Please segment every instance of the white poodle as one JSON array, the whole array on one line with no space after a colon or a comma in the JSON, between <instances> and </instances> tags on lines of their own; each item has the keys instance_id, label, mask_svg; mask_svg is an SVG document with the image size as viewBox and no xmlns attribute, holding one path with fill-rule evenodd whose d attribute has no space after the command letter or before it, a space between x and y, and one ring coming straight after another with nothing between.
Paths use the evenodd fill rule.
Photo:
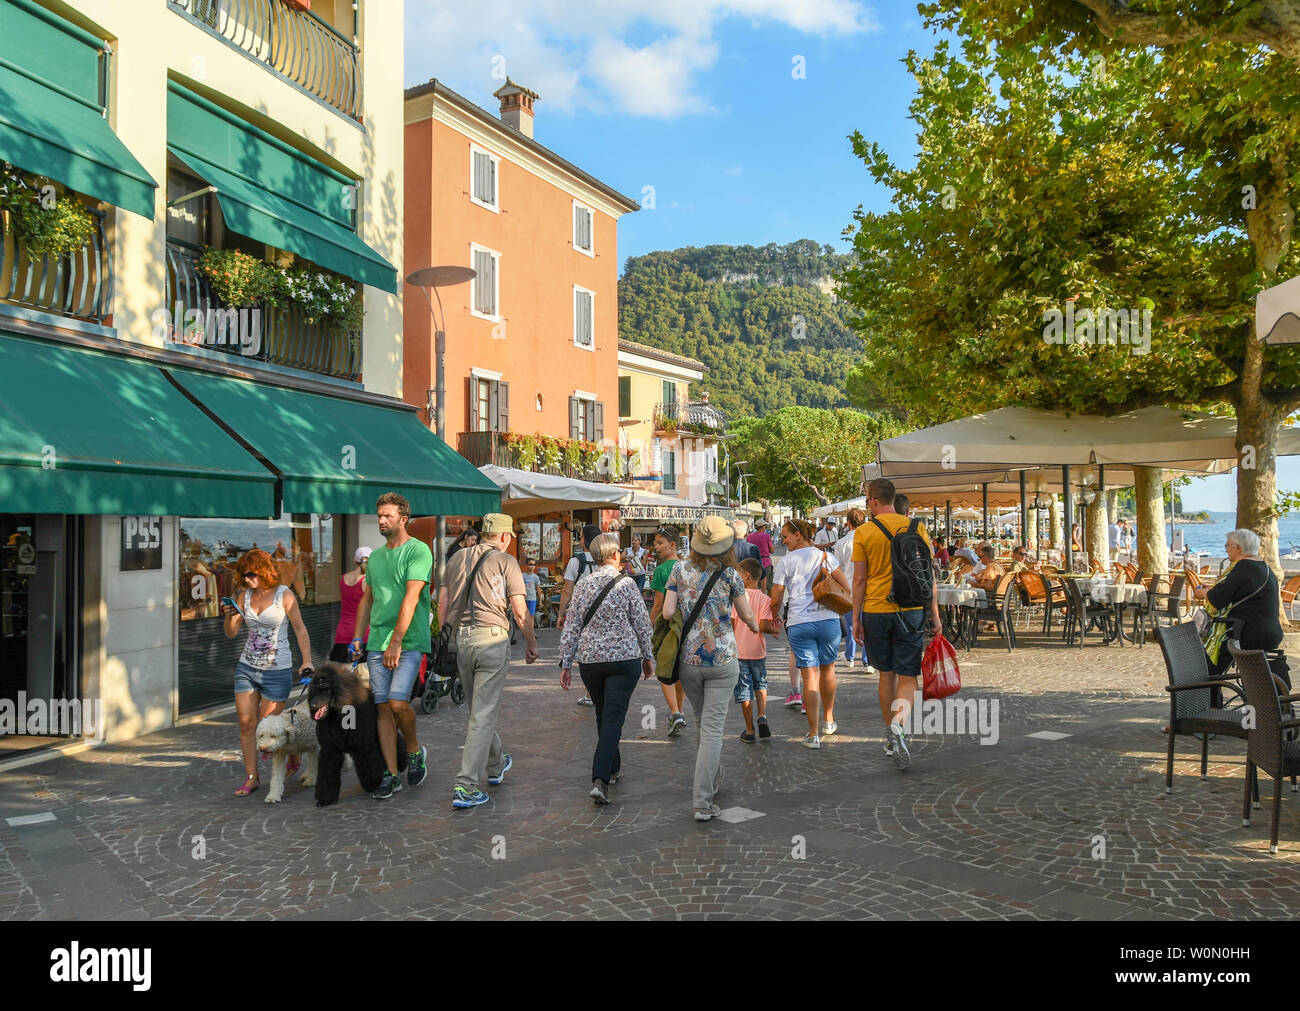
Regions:
<instances>
[{"instance_id":1,"label":"white poodle","mask_svg":"<svg viewBox=\"0 0 1300 1011\"><path fill-rule=\"evenodd\" d=\"M287 760L290 755L301 755L301 785L307 787L314 786L319 750L316 731L307 702L277 714L265 716L258 724L256 733L258 749L272 753L272 775L265 803L278 803L282 801L286 776Z\"/></svg>"}]
</instances>

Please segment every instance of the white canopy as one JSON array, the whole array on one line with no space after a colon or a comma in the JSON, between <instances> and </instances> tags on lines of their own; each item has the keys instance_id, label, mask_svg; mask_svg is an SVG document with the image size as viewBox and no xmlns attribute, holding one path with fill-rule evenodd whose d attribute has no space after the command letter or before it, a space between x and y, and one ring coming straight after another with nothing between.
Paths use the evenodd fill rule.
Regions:
<instances>
[{"instance_id":1,"label":"white canopy","mask_svg":"<svg viewBox=\"0 0 1300 1011\"><path fill-rule=\"evenodd\" d=\"M581 481L537 472L487 465L478 469L502 490L502 510L515 518L540 515L549 512L596 507L610 508L630 503L635 493L633 489L602 483Z\"/></svg>"},{"instance_id":2,"label":"white canopy","mask_svg":"<svg viewBox=\"0 0 1300 1011\"><path fill-rule=\"evenodd\" d=\"M1300 275L1259 293L1256 300L1256 337L1265 344L1289 344L1300 343Z\"/></svg>"},{"instance_id":3,"label":"white canopy","mask_svg":"<svg viewBox=\"0 0 1300 1011\"><path fill-rule=\"evenodd\" d=\"M1058 467L1062 465L1147 465L1200 473L1226 473L1236 465L1236 420L1155 407L1139 409L1108 417L1078 415L1009 406L882 441L877 456L881 473L888 476L982 473L998 468ZM1287 430L1278 438L1277 455L1300 455L1300 432Z\"/></svg>"},{"instance_id":4,"label":"white canopy","mask_svg":"<svg viewBox=\"0 0 1300 1011\"><path fill-rule=\"evenodd\" d=\"M866 510L866 496L859 497L832 503L819 507L812 512L812 517L819 519L845 515L852 509L856 508Z\"/></svg>"}]
</instances>

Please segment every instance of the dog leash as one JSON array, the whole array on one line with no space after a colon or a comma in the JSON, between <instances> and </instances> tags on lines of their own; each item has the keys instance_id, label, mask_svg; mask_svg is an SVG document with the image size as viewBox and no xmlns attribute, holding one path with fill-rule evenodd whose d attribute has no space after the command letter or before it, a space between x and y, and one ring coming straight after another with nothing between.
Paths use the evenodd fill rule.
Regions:
<instances>
[{"instance_id":1,"label":"dog leash","mask_svg":"<svg viewBox=\"0 0 1300 1011\"><path fill-rule=\"evenodd\" d=\"M307 693L307 689L313 678L314 672L314 668L309 667L304 670L303 676L300 678L299 683L302 687L299 696L293 700L285 709L291 709L304 699Z\"/></svg>"}]
</instances>

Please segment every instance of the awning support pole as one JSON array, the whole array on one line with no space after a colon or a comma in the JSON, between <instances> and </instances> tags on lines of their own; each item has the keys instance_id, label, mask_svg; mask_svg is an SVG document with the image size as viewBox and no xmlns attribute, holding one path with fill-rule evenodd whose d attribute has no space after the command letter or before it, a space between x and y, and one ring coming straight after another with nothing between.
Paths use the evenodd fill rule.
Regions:
<instances>
[{"instance_id":1,"label":"awning support pole","mask_svg":"<svg viewBox=\"0 0 1300 1011\"><path fill-rule=\"evenodd\" d=\"M1062 476L1064 501L1063 505L1064 519L1063 523L1065 568L1067 572L1073 572L1073 542L1074 506L1073 495L1070 480L1070 465L1066 464L1062 468Z\"/></svg>"}]
</instances>

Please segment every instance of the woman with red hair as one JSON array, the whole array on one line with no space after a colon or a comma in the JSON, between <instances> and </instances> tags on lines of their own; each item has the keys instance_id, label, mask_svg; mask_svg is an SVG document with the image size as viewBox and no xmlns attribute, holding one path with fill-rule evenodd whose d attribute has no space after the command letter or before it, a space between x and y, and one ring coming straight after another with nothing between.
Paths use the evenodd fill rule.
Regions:
<instances>
[{"instance_id":1,"label":"woman with red hair","mask_svg":"<svg viewBox=\"0 0 1300 1011\"><path fill-rule=\"evenodd\" d=\"M234 568L244 589L239 608L223 603L224 629L227 638L234 638L242 624L248 628L248 636L235 673L235 699L239 722L241 751L247 775L245 782L234 793L245 797L259 788L259 781L256 727L261 718L282 712L289 696L292 679L292 659L288 639L288 625L292 624L302 656L300 674L312 669L310 642L295 595L287 586L280 585L278 569L272 557L264 550L254 549L244 553ZM289 776L296 770L297 756L293 756Z\"/></svg>"}]
</instances>

